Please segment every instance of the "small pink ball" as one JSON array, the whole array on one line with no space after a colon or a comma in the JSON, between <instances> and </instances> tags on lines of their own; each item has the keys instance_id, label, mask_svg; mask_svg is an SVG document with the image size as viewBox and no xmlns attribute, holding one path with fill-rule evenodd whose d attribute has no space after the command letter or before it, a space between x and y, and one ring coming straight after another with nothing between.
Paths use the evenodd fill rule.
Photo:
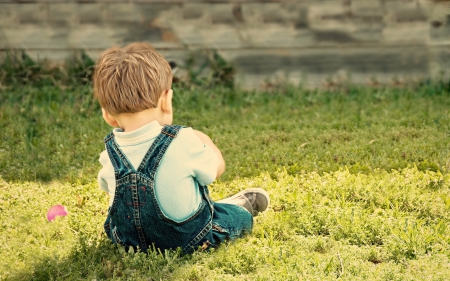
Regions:
<instances>
[{"instance_id":1,"label":"small pink ball","mask_svg":"<svg viewBox=\"0 0 450 281\"><path fill-rule=\"evenodd\" d=\"M49 221L53 221L56 217L61 216L66 216L68 213L66 207L58 204L59 205L55 205L50 208L47 214L47 218Z\"/></svg>"}]
</instances>

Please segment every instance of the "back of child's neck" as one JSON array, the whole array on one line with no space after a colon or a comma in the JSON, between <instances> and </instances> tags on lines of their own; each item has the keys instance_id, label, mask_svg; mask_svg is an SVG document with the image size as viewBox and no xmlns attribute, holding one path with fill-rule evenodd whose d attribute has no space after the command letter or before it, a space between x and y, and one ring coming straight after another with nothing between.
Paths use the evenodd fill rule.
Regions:
<instances>
[{"instance_id":1,"label":"back of child's neck","mask_svg":"<svg viewBox=\"0 0 450 281\"><path fill-rule=\"evenodd\" d=\"M125 132L130 132L138 129L154 121L158 121L161 125L160 118L160 113L157 108L153 108L134 113L123 113L115 117L118 123L120 128Z\"/></svg>"}]
</instances>

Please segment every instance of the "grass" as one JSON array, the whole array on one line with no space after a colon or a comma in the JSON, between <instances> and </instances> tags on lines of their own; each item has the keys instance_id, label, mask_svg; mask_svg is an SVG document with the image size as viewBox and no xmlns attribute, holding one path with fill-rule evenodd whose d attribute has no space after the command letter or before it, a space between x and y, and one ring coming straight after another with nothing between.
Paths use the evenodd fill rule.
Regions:
<instances>
[{"instance_id":1,"label":"grass","mask_svg":"<svg viewBox=\"0 0 450 281\"><path fill-rule=\"evenodd\" d=\"M252 234L235 242L225 244L214 252L198 252L181 258L177 252L126 253L123 249L110 245L102 230L108 199L97 187L96 174L99 169L98 156L103 148L102 138L111 130L101 119L99 107L93 99L89 85L68 87L45 85L7 87L0 92L0 280L337 280L447 280L450 273L450 175L450 148L448 144L450 113L450 91L447 83L432 82L412 87L387 88L349 87L342 91L314 91L282 85L274 91L261 92L213 88L174 88L175 123L191 126L208 134L223 152L227 165L227 173L210 187L213 198L218 199L248 187L257 186L265 188L271 196L272 204L269 210L258 217ZM65 204L70 212L68 216L50 223L44 218L48 208L55 204Z\"/></svg>"},{"instance_id":2,"label":"grass","mask_svg":"<svg viewBox=\"0 0 450 281\"><path fill-rule=\"evenodd\" d=\"M224 180L258 175L263 172L274 172L283 166L292 174L305 171L328 172L346 167L355 172L370 172L377 168L387 170L404 168L414 164L420 169L447 172L450 168L448 144L444 141L449 134L449 91L442 84L406 89L384 89L356 88L343 92L319 92L286 87L277 92L248 92L223 88L199 89L175 89L174 103L175 111L174 122L202 130L209 134L221 149L228 164ZM98 154L103 148L102 138L111 130L102 120L99 107L92 97L89 86L63 90L57 87L32 87L24 86L3 90L0 97L1 110L0 115L0 175L7 180L48 180L59 179L70 181L93 179L98 168Z\"/></svg>"}]
</instances>

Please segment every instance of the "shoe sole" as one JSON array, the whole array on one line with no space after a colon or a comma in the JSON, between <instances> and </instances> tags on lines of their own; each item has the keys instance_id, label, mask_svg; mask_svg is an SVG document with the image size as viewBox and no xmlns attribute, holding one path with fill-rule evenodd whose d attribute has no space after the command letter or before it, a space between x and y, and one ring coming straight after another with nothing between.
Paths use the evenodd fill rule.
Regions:
<instances>
[{"instance_id":1,"label":"shoe sole","mask_svg":"<svg viewBox=\"0 0 450 281\"><path fill-rule=\"evenodd\" d=\"M270 203L270 199L269 195L264 189L260 188L249 188L238 193L231 197L229 198L231 199L236 198L244 194L249 193L255 193L256 195L256 200L257 200L259 204L258 203L259 210L253 210L255 214L253 215L257 215L257 213L262 212L267 209Z\"/></svg>"}]
</instances>

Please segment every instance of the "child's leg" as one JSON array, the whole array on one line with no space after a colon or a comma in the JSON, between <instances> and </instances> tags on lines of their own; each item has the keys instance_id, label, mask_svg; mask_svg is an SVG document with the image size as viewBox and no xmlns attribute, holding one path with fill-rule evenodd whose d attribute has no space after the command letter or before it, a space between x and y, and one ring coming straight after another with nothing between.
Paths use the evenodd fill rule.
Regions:
<instances>
[{"instance_id":1,"label":"child's leg","mask_svg":"<svg viewBox=\"0 0 450 281\"><path fill-rule=\"evenodd\" d=\"M260 188L250 188L228 198L214 202L214 213L212 223L212 234L213 238L210 242L215 246L226 240L233 240L251 232L253 224L253 216L265 210L268 206L270 202L269 196L266 191Z\"/></svg>"},{"instance_id":2,"label":"child's leg","mask_svg":"<svg viewBox=\"0 0 450 281\"><path fill-rule=\"evenodd\" d=\"M240 206L230 204L214 202L214 211L212 223L212 231L213 241L209 241L214 245L211 246L218 246L222 242L228 240L233 240L243 236L246 234L251 232L253 225L253 218L250 212Z\"/></svg>"},{"instance_id":3,"label":"child's leg","mask_svg":"<svg viewBox=\"0 0 450 281\"><path fill-rule=\"evenodd\" d=\"M229 197L215 202L218 203L224 203L236 205L246 208L253 216L257 216L259 212L266 210L270 202L270 198L266 191L260 188L249 188L234 195Z\"/></svg>"},{"instance_id":4,"label":"child's leg","mask_svg":"<svg viewBox=\"0 0 450 281\"><path fill-rule=\"evenodd\" d=\"M228 198L218 201L213 202L214 206L214 209L212 221L212 230L209 234L207 240L200 242L198 246L207 249L210 247L217 247L222 241L233 240L243 236L248 233L251 233L253 225L253 216L265 210L268 206L270 202L269 196L266 191L260 188L250 188Z\"/></svg>"}]
</instances>

